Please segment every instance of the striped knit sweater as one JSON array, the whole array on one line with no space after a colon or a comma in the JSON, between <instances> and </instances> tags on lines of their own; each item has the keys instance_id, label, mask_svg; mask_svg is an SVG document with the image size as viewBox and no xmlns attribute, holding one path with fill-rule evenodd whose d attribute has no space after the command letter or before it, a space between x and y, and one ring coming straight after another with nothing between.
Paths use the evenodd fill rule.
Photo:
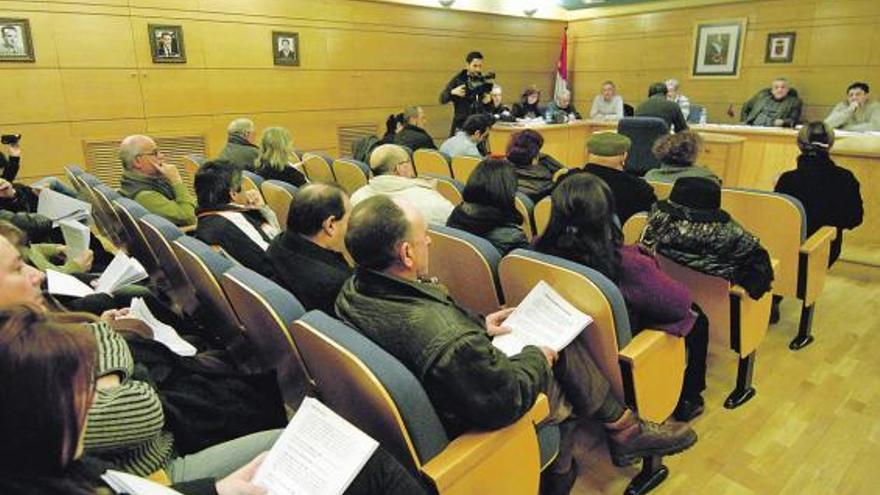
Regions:
<instances>
[{"instance_id":1,"label":"striped knit sweater","mask_svg":"<svg viewBox=\"0 0 880 495\"><path fill-rule=\"evenodd\" d=\"M103 321L88 325L98 342L98 360L95 378L113 373L119 373L121 384L112 388L97 391L94 403L88 413L85 440L86 452L114 465L118 469L141 476L147 476L165 467L173 454L173 436L168 432L163 431L164 417L159 396L149 383L131 379L134 363L127 342Z\"/></svg>"}]
</instances>

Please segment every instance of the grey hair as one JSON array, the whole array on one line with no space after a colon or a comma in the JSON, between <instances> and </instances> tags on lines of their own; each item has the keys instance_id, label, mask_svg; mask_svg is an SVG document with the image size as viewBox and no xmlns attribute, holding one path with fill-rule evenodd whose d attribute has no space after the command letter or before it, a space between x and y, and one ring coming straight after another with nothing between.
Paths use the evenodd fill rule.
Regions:
<instances>
[{"instance_id":1,"label":"grey hair","mask_svg":"<svg viewBox=\"0 0 880 495\"><path fill-rule=\"evenodd\" d=\"M672 78L665 80L665 84L668 86L672 86L675 90L679 89L680 85L679 81L676 79Z\"/></svg>"},{"instance_id":2,"label":"grey hair","mask_svg":"<svg viewBox=\"0 0 880 495\"><path fill-rule=\"evenodd\" d=\"M408 106L404 108L403 113L404 119L407 121L412 118L418 117L420 106Z\"/></svg>"},{"instance_id":3,"label":"grey hair","mask_svg":"<svg viewBox=\"0 0 880 495\"><path fill-rule=\"evenodd\" d=\"M255 126L252 120L245 118L240 118L232 121L227 128L228 135L237 135L243 137L245 137L255 131Z\"/></svg>"},{"instance_id":4,"label":"grey hair","mask_svg":"<svg viewBox=\"0 0 880 495\"><path fill-rule=\"evenodd\" d=\"M502 89L502 87L496 84L494 84L492 89L491 92L492 93L499 92L503 92Z\"/></svg>"},{"instance_id":5,"label":"grey hair","mask_svg":"<svg viewBox=\"0 0 880 495\"><path fill-rule=\"evenodd\" d=\"M777 81L781 81L783 82L788 86L790 85L790 81L787 77L781 76L773 78L773 82Z\"/></svg>"},{"instance_id":6,"label":"grey hair","mask_svg":"<svg viewBox=\"0 0 880 495\"><path fill-rule=\"evenodd\" d=\"M557 98L565 96L571 97L571 91L567 89L561 89L561 90L557 92L556 97Z\"/></svg>"},{"instance_id":7,"label":"grey hair","mask_svg":"<svg viewBox=\"0 0 880 495\"><path fill-rule=\"evenodd\" d=\"M118 155L125 169L129 169L140 154L143 148L142 144L144 140L149 139L145 136L139 135L134 135L124 138L120 144Z\"/></svg>"}]
</instances>

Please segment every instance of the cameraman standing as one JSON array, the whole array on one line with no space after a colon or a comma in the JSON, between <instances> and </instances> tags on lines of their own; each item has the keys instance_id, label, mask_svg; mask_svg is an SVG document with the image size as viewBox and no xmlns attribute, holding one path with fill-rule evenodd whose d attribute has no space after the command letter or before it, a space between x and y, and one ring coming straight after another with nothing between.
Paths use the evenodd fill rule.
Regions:
<instances>
[{"instance_id":1,"label":"cameraman standing","mask_svg":"<svg viewBox=\"0 0 880 495\"><path fill-rule=\"evenodd\" d=\"M454 105L454 114L450 131L450 136L454 136L457 129L461 129L465 120L471 115L480 113L481 105L488 104L491 100L490 90L492 86L490 82L486 91L477 91L469 90L469 81L479 82L483 80L482 72L483 56L480 52L472 51L466 57L467 67L450 80L445 89L440 94L440 104L446 104L452 101Z\"/></svg>"}]
</instances>

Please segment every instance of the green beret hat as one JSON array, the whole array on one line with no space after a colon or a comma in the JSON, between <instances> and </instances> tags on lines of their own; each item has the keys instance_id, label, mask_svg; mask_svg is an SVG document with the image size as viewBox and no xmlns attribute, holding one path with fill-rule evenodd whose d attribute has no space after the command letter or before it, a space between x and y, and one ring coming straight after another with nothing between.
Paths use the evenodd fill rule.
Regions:
<instances>
[{"instance_id":1,"label":"green beret hat","mask_svg":"<svg viewBox=\"0 0 880 495\"><path fill-rule=\"evenodd\" d=\"M592 135L588 140L587 145L587 149L589 153L599 156L614 156L621 155L629 151L631 147L631 141L627 136L613 132L600 132Z\"/></svg>"}]
</instances>

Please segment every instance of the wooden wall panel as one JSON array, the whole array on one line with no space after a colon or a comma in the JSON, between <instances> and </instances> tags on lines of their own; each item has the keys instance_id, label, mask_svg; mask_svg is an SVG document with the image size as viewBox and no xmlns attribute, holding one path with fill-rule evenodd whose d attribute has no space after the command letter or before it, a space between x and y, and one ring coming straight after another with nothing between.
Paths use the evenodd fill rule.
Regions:
<instances>
[{"instance_id":1,"label":"wooden wall panel","mask_svg":"<svg viewBox=\"0 0 880 495\"><path fill-rule=\"evenodd\" d=\"M291 128L297 148L338 154L336 128L343 124L375 123L378 131L387 116L413 104L425 107L429 130L437 139L446 136L453 107L439 105L438 94L452 75L464 66L464 56L469 50L480 49L486 56L486 70L498 71L508 102L512 102L526 85L535 84L546 93L550 89L564 22L508 17L357 0L53 0L24 2L0 0L0 16L30 18L37 56L36 64L0 64L0 90L16 96L17 105L0 113L0 132L26 131L28 177L60 173L63 164L83 161L82 140L118 139L129 133L146 132L160 135L204 133L210 155L223 148L228 121L241 116L252 116L260 129L273 124ZM153 64L147 24L183 25L187 64ZM301 67L274 67L270 50L272 30L299 32L302 61ZM57 146L39 146L43 136L51 139Z\"/></svg>"},{"instance_id":2,"label":"wooden wall panel","mask_svg":"<svg viewBox=\"0 0 880 495\"><path fill-rule=\"evenodd\" d=\"M787 76L805 101L804 117L811 119L824 118L834 104L844 99L846 86L857 79L880 85L880 2L868 0L757 0L709 6L687 7L659 12L636 12L601 18L571 21L569 29L576 101L588 106L603 80L613 79L627 102L634 105L644 100L648 83L673 77L682 81L682 90L692 101L708 107L710 121L731 122L735 120L726 116L726 111L732 104L738 116L740 106L758 90L768 86L775 76ZM719 80L691 79L690 74L694 27L697 22L729 18L747 18L747 26L740 78ZM797 31L794 59L791 64L768 64L764 62L766 39L770 32ZM647 3L639 8L649 10L652 4Z\"/></svg>"}]
</instances>

